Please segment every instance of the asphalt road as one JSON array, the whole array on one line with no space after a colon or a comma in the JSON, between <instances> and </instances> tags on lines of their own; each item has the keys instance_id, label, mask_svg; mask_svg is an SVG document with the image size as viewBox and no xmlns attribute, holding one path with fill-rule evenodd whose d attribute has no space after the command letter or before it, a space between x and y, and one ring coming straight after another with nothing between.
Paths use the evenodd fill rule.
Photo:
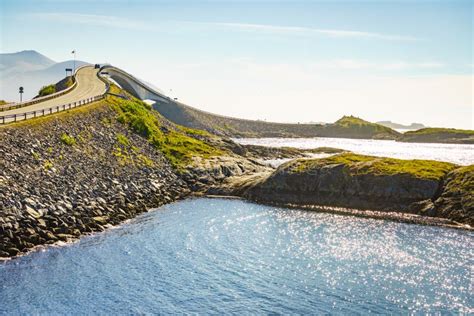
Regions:
<instances>
[{"instance_id":1,"label":"asphalt road","mask_svg":"<svg viewBox=\"0 0 474 316\"><path fill-rule=\"evenodd\" d=\"M97 73L99 69L96 69L92 66L88 66L78 70L76 75L77 85L72 91L56 98L21 108L0 112L0 116L5 116L15 114L21 114L27 112L51 108L57 106L71 103L85 99L103 94L106 88L105 83L98 78Z\"/></svg>"}]
</instances>

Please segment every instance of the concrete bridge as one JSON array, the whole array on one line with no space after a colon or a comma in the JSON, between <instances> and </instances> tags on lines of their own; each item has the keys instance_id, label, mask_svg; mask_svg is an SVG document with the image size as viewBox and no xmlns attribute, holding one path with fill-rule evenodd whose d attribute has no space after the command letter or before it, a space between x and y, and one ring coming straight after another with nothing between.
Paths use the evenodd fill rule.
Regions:
<instances>
[{"instance_id":1,"label":"concrete bridge","mask_svg":"<svg viewBox=\"0 0 474 316\"><path fill-rule=\"evenodd\" d=\"M142 100L152 100L156 102L161 102L168 103L171 101L170 98L165 95L161 92L147 84L146 83L121 69L110 65L102 66L100 73L106 74L117 83L125 90L134 96Z\"/></svg>"}]
</instances>

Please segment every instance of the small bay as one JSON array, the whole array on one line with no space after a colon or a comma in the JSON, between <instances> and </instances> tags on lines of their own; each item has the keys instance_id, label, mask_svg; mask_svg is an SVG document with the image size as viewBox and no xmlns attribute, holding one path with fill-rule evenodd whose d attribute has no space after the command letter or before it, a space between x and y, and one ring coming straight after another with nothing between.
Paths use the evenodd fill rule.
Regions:
<instances>
[{"instance_id":1,"label":"small bay","mask_svg":"<svg viewBox=\"0 0 474 316\"><path fill-rule=\"evenodd\" d=\"M121 226L96 235L85 237L76 243L63 247L51 248L0 264L0 314L86 314L100 312L110 314L175 313L197 313L203 310L216 314L227 313L367 313L447 312L460 313L474 313L471 272L474 244L474 234L469 231L408 224L265 206L237 200L198 198L173 203L142 215Z\"/></svg>"}]
</instances>

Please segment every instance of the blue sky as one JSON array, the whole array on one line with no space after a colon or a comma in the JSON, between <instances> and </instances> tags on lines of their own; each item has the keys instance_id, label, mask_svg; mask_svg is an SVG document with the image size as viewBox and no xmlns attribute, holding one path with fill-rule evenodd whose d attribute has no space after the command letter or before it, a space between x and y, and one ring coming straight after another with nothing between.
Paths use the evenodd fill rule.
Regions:
<instances>
[{"instance_id":1,"label":"blue sky","mask_svg":"<svg viewBox=\"0 0 474 316\"><path fill-rule=\"evenodd\" d=\"M2 0L1 5L1 52L34 49L57 61L71 59L70 51L76 48L78 59L93 62L108 62L125 69L189 104L208 111L247 118L297 122L320 121L333 121L345 114L353 114L369 120L390 120L406 123L415 121L435 126L473 128L473 4L469 1L120 1L57 0L19 1Z\"/></svg>"}]
</instances>

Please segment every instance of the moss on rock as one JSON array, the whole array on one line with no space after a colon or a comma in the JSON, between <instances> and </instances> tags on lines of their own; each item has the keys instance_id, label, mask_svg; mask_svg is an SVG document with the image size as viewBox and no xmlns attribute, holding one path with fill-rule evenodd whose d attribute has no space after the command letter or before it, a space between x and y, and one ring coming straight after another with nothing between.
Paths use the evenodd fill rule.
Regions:
<instances>
[{"instance_id":1,"label":"moss on rock","mask_svg":"<svg viewBox=\"0 0 474 316\"><path fill-rule=\"evenodd\" d=\"M436 210L436 215L439 217L448 218L474 226L474 165L463 167L454 170L447 175L441 194L434 203Z\"/></svg>"},{"instance_id":2,"label":"moss on rock","mask_svg":"<svg viewBox=\"0 0 474 316\"><path fill-rule=\"evenodd\" d=\"M440 191L445 176L457 167L455 164L434 161L418 160L405 160L367 156L348 153L343 153L326 158L318 159L296 159L282 165L270 175L250 187L242 195L257 201L284 204L317 205L388 211L418 212L426 205L417 203L433 199Z\"/></svg>"},{"instance_id":3,"label":"moss on rock","mask_svg":"<svg viewBox=\"0 0 474 316\"><path fill-rule=\"evenodd\" d=\"M426 160L405 160L399 159L359 155L351 153L344 153L321 159L302 159L289 162L281 168L287 168L293 172L304 172L324 166L341 164L344 165L351 174L370 174L383 176L388 175L404 174L422 179L439 180L457 166L451 163Z\"/></svg>"}]
</instances>

